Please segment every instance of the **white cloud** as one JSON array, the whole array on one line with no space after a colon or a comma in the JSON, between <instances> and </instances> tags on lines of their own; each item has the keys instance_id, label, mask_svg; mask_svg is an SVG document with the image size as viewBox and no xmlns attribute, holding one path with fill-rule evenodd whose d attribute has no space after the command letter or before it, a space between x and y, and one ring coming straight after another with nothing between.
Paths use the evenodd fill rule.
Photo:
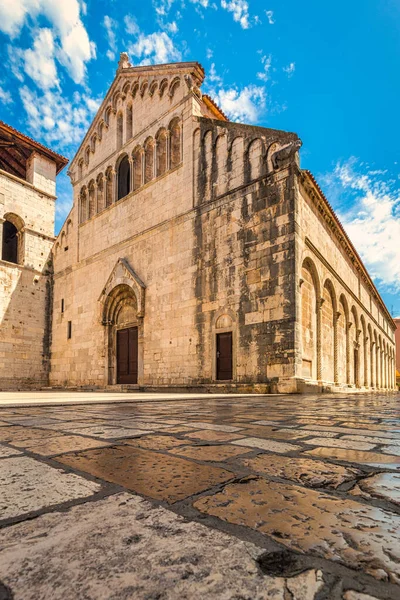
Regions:
<instances>
[{"instance_id":1,"label":"white cloud","mask_svg":"<svg viewBox=\"0 0 400 600\"><path fill-rule=\"evenodd\" d=\"M288 66L283 68L283 71L290 77L294 74L295 70L295 63L293 62L291 62Z\"/></svg>"},{"instance_id":2,"label":"white cloud","mask_svg":"<svg viewBox=\"0 0 400 600\"><path fill-rule=\"evenodd\" d=\"M115 59L117 49L115 29L116 29L117 25L116 21L107 15L105 15L103 20L103 24L106 30L107 40L108 40L109 48L106 54L108 58L112 61L116 60Z\"/></svg>"},{"instance_id":3,"label":"white cloud","mask_svg":"<svg viewBox=\"0 0 400 600\"><path fill-rule=\"evenodd\" d=\"M90 124L93 115L101 102L91 98L86 95L75 92L71 100L67 99L60 90L52 91L47 89L43 94L30 90L27 86L23 86L20 90L21 99L27 115L27 125L33 136L37 139L44 139L46 143L51 144L64 151L69 147L79 143L84 136Z\"/></svg>"},{"instance_id":4,"label":"white cloud","mask_svg":"<svg viewBox=\"0 0 400 600\"><path fill-rule=\"evenodd\" d=\"M272 56L270 55L263 55L261 58L261 62L263 66L263 71L257 73L257 78L263 81L267 81L270 77L270 72L272 64Z\"/></svg>"},{"instance_id":5,"label":"white cloud","mask_svg":"<svg viewBox=\"0 0 400 600\"><path fill-rule=\"evenodd\" d=\"M59 86L59 80L57 74L57 70L54 57L55 49L53 34L49 28L38 29L34 40L33 49L29 49L24 52L24 66L26 74L34 80L37 85L44 89L46 89Z\"/></svg>"},{"instance_id":6,"label":"white cloud","mask_svg":"<svg viewBox=\"0 0 400 600\"><path fill-rule=\"evenodd\" d=\"M139 34L137 42L129 46L128 53L142 59L141 64L152 64L167 63L181 60L181 52L175 47L173 42L166 32L155 32L146 36L142 33Z\"/></svg>"},{"instance_id":7,"label":"white cloud","mask_svg":"<svg viewBox=\"0 0 400 600\"><path fill-rule=\"evenodd\" d=\"M217 73L215 67L215 63L212 63L208 74L208 79L215 84L220 85L222 84L222 79Z\"/></svg>"},{"instance_id":8,"label":"white cloud","mask_svg":"<svg viewBox=\"0 0 400 600\"><path fill-rule=\"evenodd\" d=\"M221 89L211 94L228 117L234 121L241 122L256 123L262 111L265 108L266 100L265 88L258 86L250 85L245 87L240 91L234 87L226 89Z\"/></svg>"},{"instance_id":9,"label":"white cloud","mask_svg":"<svg viewBox=\"0 0 400 600\"><path fill-rule=\"evenodd\" d=\"M127 15L124 17L125 29L127 33L135 35L139 33L139 28L135 18L131 15Z\"/></svg>"},{"instance_id":10,"label":"white cloud","mask_svg":"<svg viewBox=\"0 0 400 600\"><path fill-rule=\"evenodd\" d=\"M249 6L247 0L221 0L221 7L229 12L232 12L234 21L239 23L243 29L247 29L250 27L249 20L249 11L248 13Z\"/></svg>"},{"instance_id":11,"label":"white cloud","mask_svg":"<svg viewBox=\"0 0 400 600\"><path fill-rule=\"evenodd\" d=\"M12 104L13 102L13 100L11 94L7 89L6 91L2 85L0 85L0 103L7 105L8 104Z\"/></svg>"},{"instance_id":12,"label":"white cloud","mask_svg":"<svg viewBox=\"0 0 400 600\"><path fill-rule=\"evenodd\" d=\"M208 49L207 47L206 54L207 59L211 59L213 56L213 49L212 51L209 47Z\"/></svg>"},{"instance_id":13,"label":"white cloud","mask_svg":"<svg viewBox=\"0 0 400 600\"><path fill-rule=\"evenodd\" d=\"M275 21L273 17L274 14L272 10L266 10L265 13L268 19L268 23L271 25L275 24Z\"/></svg>"},{"instance_id":14,"label":"white cloud","mask_svg":"<svg viewBox=\"0 0 400 600\"><path fill-rule=\"evenodd\" d=\"M329 197L331 191L336 200L345 198L352 203L348 208L342 206L339 216L349 236L366 265L372 277L377 281L382 283L383 287L394 292L400 292L400 190L398 181L391 179L385 171L373 171L359 172L361 165L353 158L346 162L338 164L333 173L325 177L325 183L328 189Z\"/></svg>"},{"instance_id":15,"label":"white cloud","mask_svg":"<svg viewBox=\"0 0 400 600\"><path fill-rule=\"evenodd\" d=\"M2 0L0 4L0 30L14 39L20 35L24 25L32 20L36 25L38 17L44 17L51 23L53 36L57 44L57 58L67 69L71 78L77 83L82 83L86 72L86 63L95 57L95 45L90 40L87 32L80 18L80 10L84 14L86 5L76 0L60 0L56 2L52 0Z\"/></svg>"}]
</instances>

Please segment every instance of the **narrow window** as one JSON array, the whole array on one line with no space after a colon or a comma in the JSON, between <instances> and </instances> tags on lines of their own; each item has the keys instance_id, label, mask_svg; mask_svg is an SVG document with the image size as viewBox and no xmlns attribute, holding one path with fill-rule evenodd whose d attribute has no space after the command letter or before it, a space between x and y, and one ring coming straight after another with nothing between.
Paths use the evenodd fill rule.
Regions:
<instances>
[{"instance_id":1,"label":"narrow window","mask_svg":"<svg viewBox=\"0 0 400 600\"><path fill-rule=\"evenodd\" d=\"M119 165L118 172L118 200L126 196L130 191L130 165L129 160L126 155L121 161Z\"/></svg>"},{"instance_id":2,"label":"narrow window","mask_svg":"<svg viewBox=\"0 0 400 600\"><path fill-rule=\"evenodd\" d=\"M64 311L64 299L61 299L61 312L63 315Z\"/></svg>"},{"instance_id":3,"label":"narrow window","mask_svg":"<svg viewBox=\"0 0 400 600\"><path fill-rule=\"evenodd\" d=\"M126 118L126 141L130 140L132 138L133 128L133 118L132 105L131 105L127 107Z\"/></svg>"},{"instance_id":4,"label":"narrow window","mask_svg":"<svg viewBox=\"0 0 400 600\"><path fill-rule=\"evenodd\" d=\"M68 321L67 332L67 339L71 339L72 335L72 322L70 321Z\"/></svg>"}]
</instances>

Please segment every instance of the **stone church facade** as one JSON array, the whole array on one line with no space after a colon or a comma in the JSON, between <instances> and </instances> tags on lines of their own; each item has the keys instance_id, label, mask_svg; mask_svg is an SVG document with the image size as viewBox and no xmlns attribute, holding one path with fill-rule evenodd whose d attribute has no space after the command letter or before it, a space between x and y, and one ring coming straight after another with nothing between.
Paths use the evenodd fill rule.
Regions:
<instances>
[{"instance_id":1,"label":"stone church facade","mask_svg":"<svg viewBox=\"0 0 400 600\"><path fill-rule=\"evenodd\" d=\"M287 393L317 390L370 389L395 389L394 323L358 255L312 175L299 167L300 141L297 134L229 122L214 102L200 91L205 72L197 62L133 67L122 53L116 76L69 169L73 190L73 207L53 245L50 233L55 204L48 205L48 248L42 240L43 256L51 255L38 279L43 289L31 371L35 385L34 365L42 362L36 385L46 380L52 386L107 388L186 389L278 392ZM11 350L19 344L19 332L0 340L0 386L11 385L8 368ZM0 272L28 269L27 255L19 268L2 259ZM0 200L4 178L6 205L10 177L3 164L0 171ZM25 214L23 205L3 210L3 216ZM29 321L26 305L16 296L12 302ZM24 384L15 373L14 386ZM54 154L54 180L58 159ZM18 373L25 373L21 362Z\"/></svg>"}]
</instances>

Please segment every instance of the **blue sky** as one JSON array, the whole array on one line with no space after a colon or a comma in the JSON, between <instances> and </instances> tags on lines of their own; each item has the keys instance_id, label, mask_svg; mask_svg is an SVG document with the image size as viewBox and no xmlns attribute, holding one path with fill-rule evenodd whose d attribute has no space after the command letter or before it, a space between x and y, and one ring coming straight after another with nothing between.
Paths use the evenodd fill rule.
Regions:
<instances>
[{"instance_id":1,"label":"blue sky","mask_svg":"<svg viewBox=\"0 0 400 600\"><path fill-rule=\"evenodd\" d=\"M338 0L334 3L317 1L221 0L151 0L117 2L112 0L1 0L0 7L0 117L7 122L71 158L79 144L114 76L120 51L128 51L132 64L198 60L208 73L203 89L214 97L231 119L297 132L303 141L302 166L314 173L364 260L389 309L400 316L400 173L398 108L400 92L400 0ZM71 188L65 172L58 181L57 231L61 225L71 205Z\"/></svg>"}]
</instances>

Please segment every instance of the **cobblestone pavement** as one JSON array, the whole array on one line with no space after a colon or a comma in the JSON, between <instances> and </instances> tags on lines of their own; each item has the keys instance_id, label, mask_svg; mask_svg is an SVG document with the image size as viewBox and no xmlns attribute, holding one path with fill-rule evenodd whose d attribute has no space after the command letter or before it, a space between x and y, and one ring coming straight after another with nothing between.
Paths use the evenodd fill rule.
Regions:
<instances>
[{"instance_id":1,"label":"cobblestone pavement","mask_svg":"<svg viewBox=\"0 0 400 600\"><path fill-rule=\"evenodd\" d=\"M89 404L55 403L66 396L49 394L55 404L0 407L0 599L31 600L214 598L218 599L331 600L400 599L400 440L399 395L263 396L150 395L124 396L125 402L101 403L104 395L88 393Z\"/></svg>"}]
</instances>

